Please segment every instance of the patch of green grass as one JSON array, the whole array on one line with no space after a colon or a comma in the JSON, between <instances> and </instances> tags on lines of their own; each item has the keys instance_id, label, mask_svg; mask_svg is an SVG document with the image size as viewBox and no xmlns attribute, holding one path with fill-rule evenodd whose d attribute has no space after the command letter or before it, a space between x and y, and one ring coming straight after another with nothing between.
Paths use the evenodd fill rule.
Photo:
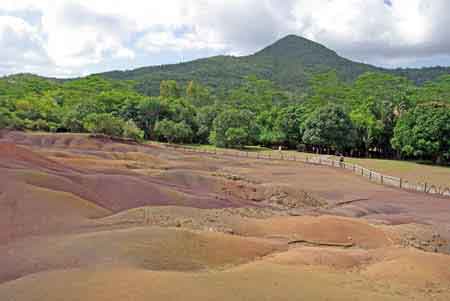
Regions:
<instances>
[{"instance_id":1,"label":"patch of green grass","mask_svg":"<svg viewBox=\"0 0 450 301\"><path fill-rule=\"evenodd\" d=\"M450 167L437 166L422 164L417 162L394 160L377 159L357 158L345 158L346 162L354 163L369 169L388 175L399 177L411 181L423 183L425 182L436 185L450 187Z\"/></svg>"}]
</instances>

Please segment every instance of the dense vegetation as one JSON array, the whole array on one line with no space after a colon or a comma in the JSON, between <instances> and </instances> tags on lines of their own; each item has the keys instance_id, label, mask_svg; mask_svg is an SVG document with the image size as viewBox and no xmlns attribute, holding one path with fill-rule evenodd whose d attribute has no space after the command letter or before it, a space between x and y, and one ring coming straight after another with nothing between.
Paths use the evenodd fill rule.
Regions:
<instances>
[{"instance_id":1,"label":"dense vegetation","mask_svg":"<svg viewBox=\"0 0 450 301\"><path fill-rule=\"evenodd\" d=\"M98 76L63 82L41 79L28 75L18 75L1 79L0 102L0 127L14 129L59 132L81 132L100 133L139 140L146 139L182 143L209 143L223 147L243 147L247 145L277 146L323 153L343 153L358 156L395 157L428 159L441 163L449 162L450 155L450 74L418 87L405 78L383 73L365 73L351 83L340 80L336 71L316 74L310 81L311 91L306 95L298 96L280 89L272 82L252 76L246 78L242 85L219 96L211 92L208 88L193 81L184 86L172 80L160 82L160 96L146 96L134 91L134 82L109 80Z\"/></svg>"},{"instance_id":2,"label":"dense vegetation","mask_svg":"<svg viewBox=\"0 0 450 301\"><path fill-rule=\"evenodd\" d=\"M243 58L213 58L224 65L211 65L205 60L183 65L186 70L168 81L162 73L159 81L151 80L151 84L140 80L119 80L97 75L65 81L47 79L31 75L15 75L0 79L0 128L57 132L79 132L100 133L139 140L148 139L180 143L213 144L217 146L239 148L250 145L274 146L325 153L342 153L357 156L396 157L431 160L438 163L448 163L450 159L450 73L418 85L406 77L384 72L374 67L354 63L339 57L333 52L322 46L300 38L290 36L242 62ZM215 76L208 77L211 66L215 66ZM205 85L194 79L205 76L202 80L211 85ZM156 81L158 86L157 96L153 91ZM140 70L130 72L138 77ZM255 75L244 76L255 70ZM173 70L170 66L160 70ZM187 75L192 75L192 80L187 80ZM143 69L142 75L149 74Z\"/></svg>"},{"instance_id":3,"label":"dense vegetation","mask_svg":"<svg viewBox=\"0 0 450 301\"><path fill-rule=\"evenodd\" d=\"M409 68L390 70L351 61L340 56L335 52L322 45L301 37L293 35L289 35L270 46L252 55L243 57L219 56L179 64L139 68L131 71L116 71L100 74L108 79L131 80L136 81L136 87L140 93L150 96L159 96L159 83L164 80L172 79L184 86L193 80L207 86L216 94L220 95L229 90L239 87L247 75L254 75L261 79L269 80L282 89L300 96L308 93L310 81L315 74L335 70L342 81L351 82L364 73L369 72L382 72L405 77L416 84L422 84L428 81L434 80L444 74L450 74L450 67L435 67L416 69Z\"/></svg>"}]
</instances>

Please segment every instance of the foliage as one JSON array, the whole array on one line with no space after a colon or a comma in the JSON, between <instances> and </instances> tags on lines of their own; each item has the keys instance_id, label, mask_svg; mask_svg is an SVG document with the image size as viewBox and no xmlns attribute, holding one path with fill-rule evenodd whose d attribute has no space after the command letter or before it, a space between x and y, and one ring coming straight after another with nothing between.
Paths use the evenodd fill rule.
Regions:
<instances>
[{"instance_id":1,"label":"foliage","mask_svg":"<svg viewBox=\"0 0 450 301\"><path fill-rule=\"evenodd\" d=\"M87 115L83 122L83 126L88 132L98 134L103 134L111 136L121 137L123 135L125 122L121 118L116 117L109 113L102 113L98 114L96 113L92 113Z\"/></svg>"},{"instance_id":2,"label":"foliage","mask_svg":"<svg viewBox=\"0 0 450 301\"><path fill-rule=\"evenodd\" d=\"M212 105L210 106L206 106L202 107L197 110L196 121L198 128L196 135L197 137L197 142L204 144L208 143L208 139L212 128L213 127L213 123L217 116L219 112L219 107Z\"/></svg>"},{"instance_id":3,"label":"foliage","mask_svg":"<svg viewBox=\"0 0 450 301\"><path fill-rule=\"evenodd\" d=\"M339 79L343 82L351 82L361 75L367 72L382 72L407 78L417 84L422 84L427 81L434 80L442 75L450 73L450 67L440 67L416 69L402 69L390 70L351 61L340 56L335 52L319 44L301 37L290 35L269 46L253 55L241 57L225 56L217 56L185 63L161 66L146 67L128 71L114 71L101 74L106 78L120 80L132 80L136 82L136 87L140 93L151 96L156 96L160 94L160 81L175 80L182 86L187 86L190 81L194 81L208 87L211 91L218 95L221 88L227 91L240 87L248 75L253 75L262 80L270 81L283 90L300 96L309 91L311 78L316 74L336 70Z\"/></svg>"},{"instance_id":4,"label":"foliage","mask_svg":"<svg viewBox=\"0 0 450 301\"><path fill-rule=\"evenodd\" d=\"M0 78L0 128L62 132L92 132L127 137L138 140L147 139L181 143L211 143L219 146L240 148L251 144L277 148L280 144L290 149L319 150L333 153L344 151L356 156L372 156L390 158L400 154L405 158L420 158L447 161L448 138L444 122L448 122L443 105L450 102L450 81L449 68L438 68L386 70L348 61L322 45L294 36L290 36L253 55L245 57L216 57L178 65L143 68L131 71L109 73L68 80L55 80L24 74ZM430 101L439 102L440 106L431 107Z\"/></svg>"},{"instance_id":5,"label":"foliage","mask_svg":"<svg viewBox=\"0 0 450 301\"><path fill-rule=\"evenodd\" d=\"M160 84L160 96L164 98L178 98L181 96L181 92L180 88L175 80L162 80Z\"/></svg>"},{"instance_id":6,"label":"foliage","mask_svg":"<svg viewBox=\"0 0 450 301\"><path fill-rule=\"evenodd\" d=\"M127 122L123 124L123 137L132 139L138 141L143 141L144 137L144 131L137 127L137 126L133 120L128 120Z\"/></svg>"},{"instance_id":7,"label":"foliage","mask_svg":"<svg viewBox=\"0 0 450 301\"><path fill-rule=\"evenodd\" d=\"M248 110L227 109L220 113L214 121L213 124L213 130L210 136L210 142L219 147L234 147L239 139L239 145L249 145L255 142L257 135L257 128L254 119L254 113Z\"/></svg>"},{"instance_id":8,"label":"foliage","mask_svg":"<svg viewBox=\"0 0 450 301\"><path fill-rule=\"evenodd\" d=\"M302 140L303 132L303 125L306 120L306 114L304 106L292 105L281 109L275 121L275 127L277 132L281 137L283 144L291 148L295 148Z\"/></svg>"},{"instance_id":9,"label":"foliage","mask_svg":"<svg viewBox=\"0 0 450 301\"><path fill-rule=\"evenodd\" d=\"M246 145L246 144L248 140L248 135L247 131L243 128L229 128L225 133L226 144L228 147L237 148L241 148Z\"/></svg>"},{"instance_id":10,"label":"foliage","mask_svg":"<svg viewBox=\"0 0 450 301\"><path fill-rule=\"evenodd\" d=\"M191 142L193 133L191 128L184 121L180 122L176 122L171 120L164 119L164 120L157 122L155 128L156 135L170 143L187 143Z\"/></svg>"},{"instance_id":11,"label":"foliage","mask_svg":"<svg viewBox=\"0 0 450 301\"><path fill-rule=\"evenodd\" d=\"M430 158L437 163L441 163L445 160L450 160L450 105L436 102L420 104L413 110L403 115L399 120L395 128L394 135L392 142L393 147L399 151L404 155L412 157Z\"/></svg>"},{"instance_id":12,"label":"foliage","mask_svg":"<svg viewBox=\"0 0 450 301\"><path fill-rule=\"evenodd\" d=\"M213 97L210 92L208 88L195 81L190 81L187 86L186 91L186 96L187 98L194 106L198 106L203 107L201 106L211 105L213 101Z\"/></svg>"},{"instance_id":13,"label":"foliage","mask_svg":"<svg viewBox=\"0 0 450 301\"><path fill-rule=\"evenodd\" d=\"M305 124L305 130L303 136L303 141L308 144L318 147L322 151L325 149L334 151L343 152L351 148L354 144L354 130L350 118L341 106L335 105L330 105L325 107L317 109L308 119Z\"/></svg>"}]
</instances>

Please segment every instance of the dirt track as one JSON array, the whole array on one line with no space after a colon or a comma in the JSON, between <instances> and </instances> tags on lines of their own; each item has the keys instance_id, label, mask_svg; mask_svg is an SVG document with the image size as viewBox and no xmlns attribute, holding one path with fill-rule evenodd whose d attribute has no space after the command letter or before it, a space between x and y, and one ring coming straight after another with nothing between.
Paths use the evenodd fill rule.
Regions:
<instances>
[{"instance_id":1,"label":"dirt track","mask_svg":"<svg viewBox=\"0 0 450 301\"><path fill-rule=\"evenodd\" d=\"M136 146L89 138L85 135L8 133L0 143L0 300L175 300L181 296L169 288L169 282L189 289L184 295L186 300L262 300L296 300L300 298L335 300L435 300L450 299L450 250L450 200L381 186L342 170L290 162L263 161L187 154L157 146ZM304 243L288 244L295 241Z\"/></svg>"}]
</instances>

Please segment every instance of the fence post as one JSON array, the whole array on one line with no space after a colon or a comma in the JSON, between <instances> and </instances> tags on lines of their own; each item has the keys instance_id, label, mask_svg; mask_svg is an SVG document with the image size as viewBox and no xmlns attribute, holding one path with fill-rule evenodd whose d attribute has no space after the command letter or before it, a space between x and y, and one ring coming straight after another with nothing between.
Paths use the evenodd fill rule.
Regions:
<instances>
[{"instance_id":1,"label":"fence post","mask_svg":"<svg viewBox=\"0 0 450 301\"><path fill-rule=\"evenodd\" d=\"M424 186L424 192L427 193L427 184L425 181Z\"/></svg>"},{"instance_id":2,"label":"fence post","mask_svg":"<svg viewBox=\"0 0 450 301\"><path fill-rule=\"evenodd\" d=\"M384 184L383 174L382 176L380 173L380 178L381 184Z\"/></svg>"},{"instance_id":3,"label":"fence post","mask_svg":"<svg viewBox=\"0 0 450 301\"><path fill-rule=\"evenodd\" d=\"M372 172L373 171L369 170L369 179L372 180Z\"/></svg>"},{"instance_id":4,"label":"fence post","mask_svg":"<svg viewBox=\"0 0 450 301\"><path fill-rule=\"evenodd\" d=\"M401 177L400 180L399 185L401 189L403 186L403 181Z\"/></svg>"}]
</instances>

